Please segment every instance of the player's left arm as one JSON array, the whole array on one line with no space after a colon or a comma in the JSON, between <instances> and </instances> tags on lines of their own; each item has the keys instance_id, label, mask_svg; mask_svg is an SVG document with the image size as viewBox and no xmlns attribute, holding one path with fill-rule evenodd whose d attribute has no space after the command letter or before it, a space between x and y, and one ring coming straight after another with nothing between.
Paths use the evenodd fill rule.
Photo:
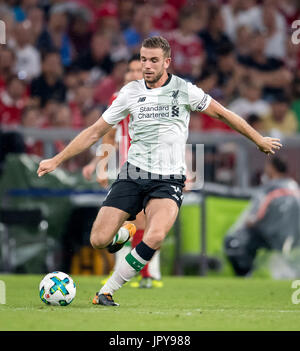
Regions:
<instances>
[{"instance_id":1,"label":"player's left arm","mask_svg":"<svg viewBox=\"0 0 300 351\"><path fill-rule=\"evenodd\" d=\"M279 150L282 146L280 139L276 138L268 137L264 137L248 124L244 119L233 112L229 110L212 98L211 101L207 108L203 112L214 118L218 119L222 121L238 132L246 137L256 144L259 150L267 154L275 154L275 150Z\"/></svg>"}]
</instances>

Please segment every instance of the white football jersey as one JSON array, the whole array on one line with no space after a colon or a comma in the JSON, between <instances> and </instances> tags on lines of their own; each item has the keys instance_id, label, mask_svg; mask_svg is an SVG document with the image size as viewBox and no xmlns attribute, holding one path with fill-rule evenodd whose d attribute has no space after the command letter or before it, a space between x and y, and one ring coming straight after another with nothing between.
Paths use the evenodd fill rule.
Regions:
<instances>
[{"instance_id":1,"label":"white football jersey","mask_svg":"<svg viewBox=\"0 0 300 351\"><path fill-rule=\"evenodd\" d=\"M182 79L175 75L169 75L169 79L162 87L150 89L146 85L144 79L131 82L126 85L121 89L119 94L112 104L102 115L106 122L113 125L117 124L130 113L129 133L131 140L131 144L128 154L128 162L133 165L146 171L162 175L179 174L184 175L186 170L185 159L185 147L188 136L188 128L191 111L202 111L206 109L210 103L211 97L205 93L202 89Z\"/></svg>"}]
</instances>

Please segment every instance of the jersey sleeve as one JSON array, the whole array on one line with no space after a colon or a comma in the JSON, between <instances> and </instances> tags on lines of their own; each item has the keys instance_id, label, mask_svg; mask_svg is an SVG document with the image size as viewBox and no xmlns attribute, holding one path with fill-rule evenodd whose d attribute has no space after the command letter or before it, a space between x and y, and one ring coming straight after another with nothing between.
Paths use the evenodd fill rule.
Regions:
<instances>
[{"instance_id":1,"label":"jersey sleeve","mask_svg":"<svg viewBox=\"0 0 300 351\"><path fill-rule=\"evenodd\" d=\"M102 115L103 119L109 124L113 125L117 124L122 120L129 114L128 107L128 101L127 94L126 90L122 89L118 95L113 101L112 103L106 110Z\"/></svg>"},{"instance_id":2,"label":"jersey sleeve","mask_svg":"<svg viewBox=\"0 0 300 351\"><path fill-rule=\"evenodd\" d=\"M211 101L211 99L210 95L206 94L202 89L197 87L198 86L191 84L193 83L188 82L187 84L188 90L188 95L189 103L191 111L204 111L209 105Z\"/></svg>"}]
</instances>

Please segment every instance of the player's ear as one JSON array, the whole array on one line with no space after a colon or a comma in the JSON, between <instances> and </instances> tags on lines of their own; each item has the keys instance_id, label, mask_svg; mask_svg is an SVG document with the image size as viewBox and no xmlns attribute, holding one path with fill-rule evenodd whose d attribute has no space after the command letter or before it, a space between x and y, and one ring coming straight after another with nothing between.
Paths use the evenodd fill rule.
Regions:
<instances>
[{"instance_id":1,"label":"player's ear","mask_svg":"<svg viewBox=\"0 0 300 351\"><path fill-rule=\"evenodd\" d=\"M165 69L166 69L170 66L171 60L170 56L169 58L165 58Z\"/></svg>"}]
</instances>

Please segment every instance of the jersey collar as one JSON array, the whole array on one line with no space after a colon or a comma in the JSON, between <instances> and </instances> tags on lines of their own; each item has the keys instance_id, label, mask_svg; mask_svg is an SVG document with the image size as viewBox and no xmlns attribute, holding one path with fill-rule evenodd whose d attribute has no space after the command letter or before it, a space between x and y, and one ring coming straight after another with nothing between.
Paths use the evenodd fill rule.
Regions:
<instances>
[{"instance_id":1,"label":"jersey collar","mask_svg":"<svg viewBox=\"0 0 300 351\"><path fill-rule=\"evenodd\" d=\"M168 85L172 77L172 74L168 73L167 73L168 74L168 78L165 82L160 88L165 86ZM152 88L148 87L145 80L144 81L145 85L148 90L151 90L155 88Z\"/></svg>"}]
</instances>

